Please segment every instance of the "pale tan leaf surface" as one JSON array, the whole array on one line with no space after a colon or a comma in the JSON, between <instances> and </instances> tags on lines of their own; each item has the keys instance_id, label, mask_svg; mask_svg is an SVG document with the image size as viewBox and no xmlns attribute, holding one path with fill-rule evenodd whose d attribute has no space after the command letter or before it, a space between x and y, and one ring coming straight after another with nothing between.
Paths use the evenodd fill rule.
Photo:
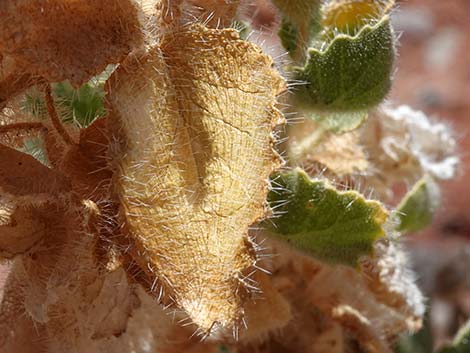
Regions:
<instances>
[{"instance_id":1,"label":"pale tan leaf surface","mask_svg":"<svg viewBox=\"0 0 470 353\"><path fill-rule=\"evenodd\" d=\"M42 76L51 82L70 80L72 84L78 85L104 70L107 64L120 62L132 49L141 46L143 39L139 17L138 1L128 0L121 1L109 0L86 1L82 0L5 0L0 3L0 51L14 59L19 67L31 74Z\"/></svg>"},{"instance_id":2,"label":"pale tan leaf surface","mask_svg":"<svg viewBox=\"0 0 470 353\"><path fill-rule=\"evenodd\" d=\"M121 143L115 156L117 167L115 183L125 219L134 243L133 256L147 275L157 278L180 307L186 310L192 320L206 332L212 328L231 326L242 315L242 285L244 273L254 262L247 236L248 227L263 216L268 176L279 161L271 148L273 126L281 121L281 114L275 107L275 97L283 87L283 82L271 67L272 61L253 45L239 40L234 30L211 30L195 25L171 36L162 45L163 53L156 49L141 57L123 64L112 78L112 83L108 88L112 114Z\"/></svg>"}]
</instances>

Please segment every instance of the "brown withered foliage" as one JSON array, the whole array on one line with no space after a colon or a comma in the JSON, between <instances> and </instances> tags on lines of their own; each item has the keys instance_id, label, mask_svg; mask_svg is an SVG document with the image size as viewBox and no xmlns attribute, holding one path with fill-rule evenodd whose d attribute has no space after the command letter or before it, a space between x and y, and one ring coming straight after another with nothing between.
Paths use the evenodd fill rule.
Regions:
<instances>
[{"instance_id":1,"label":"brown withered foliage","mask_svg":"<svg viewBox=\"0 0 470 353\"><path fill-rule=\"evenodd\" d=\"M252 43L240 39L235 29L226 29L238 12L240 1L34 0L8 0L0 2L0 259L10 264L10 271L0 306L0 351L16 353L94 352L217 353L226 348L234 352L389 352L389 344L401 331L417 329L422 314L421 299L401 260L391 257L403 254L386 242L378 246L379 259L369 259L360 270L324 265L271 241L263 243L264 234L253 227L271 214L266 204L269 174L281 166L281 159L274 149L276 127L285 122L275 99L286 90L286 83L274 67L272 59ZM62 123L50 84L65 79L78 86L103 71L108 64L119 64L105 85L107 114L81 129ZM21 108L20 101L31 84L40 90L49 119L38 119ZM27 138L36 137L43 142L46 159L40 161L21 151ZM407 288L399 287L395 273L406 280ZM348 173L357 166L349 166L338 171ZM324 145L325 161L332 149ZM280 255L266 261L265 253Z\"/></svg>"}]
</instances>

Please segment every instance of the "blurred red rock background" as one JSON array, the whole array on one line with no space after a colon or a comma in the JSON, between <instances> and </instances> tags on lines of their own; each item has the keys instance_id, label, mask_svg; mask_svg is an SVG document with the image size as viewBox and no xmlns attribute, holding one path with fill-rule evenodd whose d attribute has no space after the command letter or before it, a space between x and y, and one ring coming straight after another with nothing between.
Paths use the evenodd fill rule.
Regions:
<instances>
[{"instance_id":1,"label":"blurred red rock background","mask_svg":"<svg viewBox=\"0 0 470 353\"><path fill-rule=\"evenodd\" d=\"M431 227L420 234L414 235L409 241L410 253L412 257L420 284L430 300L430 315L436 346L454 333L457 326L470 318L470 119L470 0L408 0L399 2L399 6L394 16L395 28L401 35L396 75L391 95L393 101L406 104L423 111L429 116L444 120L451 126L459 143L459 152L461 159L460 173L455 180L443 184L443 198L441 207Z\"/></svg>"}]
</instances>

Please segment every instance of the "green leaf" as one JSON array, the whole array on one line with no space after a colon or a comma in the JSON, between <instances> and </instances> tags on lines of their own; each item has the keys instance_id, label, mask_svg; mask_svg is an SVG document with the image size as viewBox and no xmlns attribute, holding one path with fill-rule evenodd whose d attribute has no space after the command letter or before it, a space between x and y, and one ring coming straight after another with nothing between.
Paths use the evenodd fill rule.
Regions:
<instances>
[{"instance_id":1,"label":"green leaf","mask_svg":"<svg viewBox=\"0 0 470 353\"><path fill-rule=\"evenodd\" d=\"M389 18L385 16L376 26L365 25L354 38L346 34L339 34L334 39L324 50L309 48L309 58L304 68L296 68L296 79L305 82L305 85L300 85L294 93L296 102L301 109L315 112L321 115L325 115L329 113L341 113L365 111L378 105L385 97L389 91L391 84L391 79L395 54L394 37Z\"/></svg>"},{"instance_id":2,"label":"green leaf","mask_svg":"<svg viewBox=\"0 0 470 353\"><path fill-rule=\"evenodd\" d=\"M272 174L271 181L272 189L268 195L268 201L275 214L266 224L271 235L323 261L356 266L359 258L364 255L370 255L373 251L373 243L385 234L382 225L389 215L379 202L367 200L356 191L338 191L325 180L311 180L303 170L298 168L292 171Z\"/></svg>"},{"instance_id":3,"label":"green leaf","mask_svg":"<svg viewBox=\"0 0 470 353\"><path fill-rule=\"evenodd\" d=\"M458 332L451 346L447 346L438 351L438 353L466 353L470 352L470 319Z\"/></svg>"},{"instance_id":4,"label":"green leaf","mask_svg":"<svg viewBox=\"0 0 470 353\"><path fill-rule=\"evenodd\" d=\"M397 230L401 232L416 232L428 226L432 221L434 213L439 204L440 198L440 194L439 187L435 181L429 176L425 176L419 180L405 196L397 208L397 215L399 223Z\"/></svg>"}]
</instances>

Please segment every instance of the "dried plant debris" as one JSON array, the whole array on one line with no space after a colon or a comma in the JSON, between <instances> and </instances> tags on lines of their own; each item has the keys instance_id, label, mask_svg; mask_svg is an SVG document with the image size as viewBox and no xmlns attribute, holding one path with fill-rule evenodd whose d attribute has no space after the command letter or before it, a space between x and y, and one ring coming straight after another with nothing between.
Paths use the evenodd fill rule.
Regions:
<instances>
[{"instance_id":1,"label":"dried plant debris","mask_svg":"<svg viewBox=\"0 0 470 353\"><path fill-rule=\"evenodd\" d=\"M289 160L293 166L302 166L305 171L310 175L314 175L322 174L333 179L362 174L368 170L369 164L365 149L361 144L359 131L352 131L342 134L336 134L325 130L318 124L311 120L307 119L302 124L294 125L289 128Z\"/></svg>"},{"instance_id":2,"label":"dried plant debris","mask_svg":"<svg viewBox=\"0 0 470 353\"><path fill-rule=\"evenodd\" d=\"M11 57L24 72L44 77L52 83L68 79L73 85L79 85L100 72L109 64L121 61L132 49L140 46L143 42L143 35L139 18L139 2L131 0L98 0L94 1L74 0L65 1L59 0L44 1L40 0L7 0L0 3L0 52Z\"/></svg>"},{"instance_id":3,"label":"dried plant debris","mask_svg":"<svg viewBox=\"0 0 470 353\"><path fill-rule=\"evenodd\" d=\"M233 352L302 352L311 353L378 352L382 353L391 352L390 345L400 333L408 330L413 332L419 329L424 310L423 297L414 282L413 274L406 266L407 258L401 248L388 240L382 240L375 245L375 257L363 260L359 271L345 266L332 266L295 253L278 243L267 242L276 255L266 266L272 273L271 279L273 286L290 305L293 319L280 329L278 334L272 334L264 338L263 343L249 342L240 347L234 347Z\"/></svg>"},{"instance_id":4,"label":"dried plant debris","mask_svg":"<svg viewBox=\"0 0 470 353\"><path fill-rule=\"evenodd\" d=\"M407 106L391 107L387 106L376 111L361 132L361 142L367 152L370 165L368 176L361 179L363 185L373 188L377 194L386 196L390 194L392 186L396 183L406 181L414 183L424 175L428 174L438 180L452 179L456 174L459 161L456 148L457 144L449 127L442 123L434 123L427 118L424 113L413 110Z\"/></svg>"},{"instance_id":5,"label":"dried plant debris","mask_svg":"<svg viewBox=\"0 0 470 353\"><path fill-rule=\"evenodd\" d=\"M0 111L4 109L9 99L15 96L31 86L36 82L31 75L21 70L13 58L3 54L0 50Z\"/></svg>"},{"instance_id":6,"label":"dried plant debris","mask_svg":"<svg viewBox=\"0 0 470 353\"><path fill-rule=\"evenodd\" d=\"M118 172L115 177L116 193L122 205L121 211L134 245L131 254L146 274L157 281L180 307L186 310L194 322L205 331L232 326L242 315L242 296L245 280L255 260L247 235L248 227L265 215L264 204L267 192L267 177L280 162L271 147L273 127L282 121L280 112L275 108L275 97L283 87L283 81L273 69L271 60L252 44L238 40L235 30L211 30L197 25L175 34L162 44L162 52L157 48L142 56L123 63L111 79L108 98L111 104L112 124L116 126L116 137L120 143L114 157Z\"/></svg>"}]
</instances>

